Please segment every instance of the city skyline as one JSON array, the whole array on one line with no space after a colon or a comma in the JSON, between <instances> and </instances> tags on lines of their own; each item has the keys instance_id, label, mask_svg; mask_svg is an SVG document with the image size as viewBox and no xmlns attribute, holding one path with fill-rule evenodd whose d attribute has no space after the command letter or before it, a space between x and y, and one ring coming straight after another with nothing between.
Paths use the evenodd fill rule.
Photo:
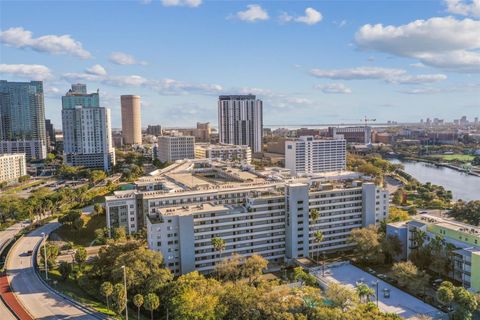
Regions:
<instances>
[{"instance_id":1,"label":"city skyline","mask_svg":"<svg viewBox=\"0 0 480 320\"><path fill-rule=\"evenodd\" d=\"M103 107L112 108L112 127L121 127L120 96L130 94L142 96L142 125L191 126L197 121L217 124L217 100L219 95L252 93L264 102L264 124L283 124L357 122L366 114L382 122L389 120L410 121L430 117L453 119L464 115L473 120L479 107L480 29L478 6L468 1L415 2L415 12L403 2L327 2L315 1L293 2L235 2L223 3L197 0L165 1L129 1L116 3L115 10L108 2L89 2L89 6L78 6L73 2L55 2L55 7L47 3L2 1L0 76L10 81L44 80L46 118L50 118L57 128L61 127L61 96L75 82L85 83L93 90L99 88ZM76 17L85 17L81 24L73 23L71 10L74 6ZM116 22L129 20L128 25Z\"/></svg>"}]
</instances>

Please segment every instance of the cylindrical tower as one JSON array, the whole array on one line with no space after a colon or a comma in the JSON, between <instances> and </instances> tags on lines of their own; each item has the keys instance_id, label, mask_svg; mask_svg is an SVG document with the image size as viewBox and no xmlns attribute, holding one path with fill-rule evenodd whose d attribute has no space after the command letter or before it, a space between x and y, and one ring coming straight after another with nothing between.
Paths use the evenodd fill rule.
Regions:
<instances>
[{"instance_id":1,"label":"cylindrical tower","mask_svg":"<svg viewBox=\"0 0 480 320\"><path fill-rule=\"evenodd\" d=\"M121 104L122 126L122 133L123 139L125 144L142 144L141 125L141 117L140 96L134 95L121 95Z\"/></svg>"}]
</instances>

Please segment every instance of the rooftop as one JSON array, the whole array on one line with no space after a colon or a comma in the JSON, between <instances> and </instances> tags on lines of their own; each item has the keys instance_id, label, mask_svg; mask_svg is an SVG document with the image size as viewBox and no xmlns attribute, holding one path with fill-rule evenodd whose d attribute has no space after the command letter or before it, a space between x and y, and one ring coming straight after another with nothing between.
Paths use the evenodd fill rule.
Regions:
<instances>
[{"instance_id":1,"label":"rooftop","mask_svg":"<svg viewBox=\"0 0 480 320\"><path fill-rule=\"evenodd\" d=\"M421 214L413 217L413 219L419 222L427 224L436 225L443 228L460 232L478 237L480 237L480 228L475 226L459 222L451 218L443 218L436 215L425 214Z\"/></svg>"}]
</instances>

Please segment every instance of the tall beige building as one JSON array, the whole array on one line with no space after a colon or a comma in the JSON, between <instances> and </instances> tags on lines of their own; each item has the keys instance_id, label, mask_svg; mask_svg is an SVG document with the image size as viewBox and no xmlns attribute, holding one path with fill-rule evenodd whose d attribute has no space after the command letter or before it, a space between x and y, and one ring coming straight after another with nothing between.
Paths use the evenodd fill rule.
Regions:
<instances>
[{"instance_id":1,"label":"tall beige building","mask_svg":"<svg viewBox=\"0 0 480 320\"><path fill-rule=\"evenodd\" d=\"M142 144L141 127L141 117L140 96L134 95L122 95L121 99L122 131L123 141L126 144Z\"/></svg>"}]
</instances>

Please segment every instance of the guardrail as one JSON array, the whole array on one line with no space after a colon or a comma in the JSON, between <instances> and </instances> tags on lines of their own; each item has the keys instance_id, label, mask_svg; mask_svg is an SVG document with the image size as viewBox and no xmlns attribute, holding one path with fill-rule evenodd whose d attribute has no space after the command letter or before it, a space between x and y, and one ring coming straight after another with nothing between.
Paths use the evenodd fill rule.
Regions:
<instances>
[{"instance_id":1,"label":"guardrail","mask_svg":"<svg viewBox=\"0 0 480 320\"><path fill-rule=\"evenodd\" d=\"M113 319L106 315L100 315L99 312L92 308L83 305L76 301L70 297L58 291L50 286L40 275L37 261L38 251L41 246L46 239L46 238L40 241L36 244L32 254L33 264L34 271L39 280L53 293L62 298L68 301L77 307L91 316L97 319L104 320L108 320Z\"/></svg>"}]
</instances>

